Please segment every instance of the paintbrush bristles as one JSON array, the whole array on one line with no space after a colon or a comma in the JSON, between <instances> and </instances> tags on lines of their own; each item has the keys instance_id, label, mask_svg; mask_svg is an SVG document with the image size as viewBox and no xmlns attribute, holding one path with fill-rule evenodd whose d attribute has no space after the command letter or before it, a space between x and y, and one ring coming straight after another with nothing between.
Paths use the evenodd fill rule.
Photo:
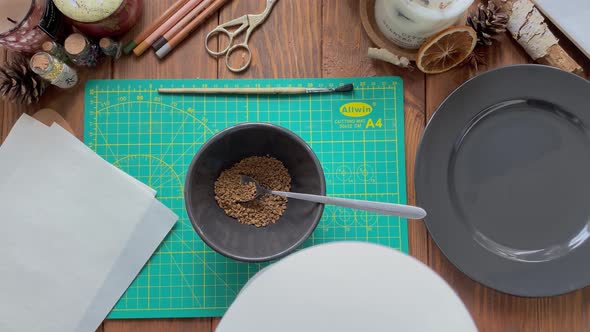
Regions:
<instances>
[{"instance_id":1,"label":"paintbrush bristles","mask_svg":"<svg viewBox=\"0 0 590 332\"><path fill-rule=\"evenodd\" d=\"M354 90L354 88L353 84L345 84L335 89L334 92L350 92Z\"/></svg>"}]
</instances>

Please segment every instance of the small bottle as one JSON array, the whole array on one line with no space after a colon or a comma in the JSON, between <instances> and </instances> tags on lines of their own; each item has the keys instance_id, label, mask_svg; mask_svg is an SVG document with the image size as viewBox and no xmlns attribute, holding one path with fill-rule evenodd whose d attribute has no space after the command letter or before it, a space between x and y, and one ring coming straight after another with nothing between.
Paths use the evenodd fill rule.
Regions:
<instances>
[{"instance_id":1,"label":"small bottle","mask_svg":"<svg viewBox=\"0 0 590 332\"><path fill-rule=\"evenodd\" d=\"M67 55L63 46L54 41L49 40L43 43L41 49L45 52L51 55L64 62L68 62L70 60L69 59Z\"/></svg>"},{"instance_id":2,"label":"small bottle","mask_svg":"<svg viewBox=\"0 0 590 332\"><path fill-rule=\"evenodd\" d=\"M74 33L66 38L64 45L65 50L68 56L73 63L80 66L88 66L92 67L97 65L102 58L102 54L98 45L92 42L82 34L78 33Z\"/></svg>"},{"instance_id":3,"label":"small bottle","mask_svg":"<svg viewBox=\"0 0 590 332\"><path fill-rule=\"evenodd\" d=\"M100 39L99 44L100 48L104 54L111 57L116 60L116 59L121 58L120 57L122 53L122 43L120 42L114 41L114 40L107 37L105 37Z\"/></svg>"},{"instance_id":4,"label":"small bottle","mask_svg":"<svg viewBox=\"0 0 590 332\"><path fill-rule=\"evenodd\" d=\"M65 89L71 88L77 84L78 78L76 71L62 61L45 52L37 52L31 59L29 65L31 70L55 86Z\"/></svg>"}]
</instances>

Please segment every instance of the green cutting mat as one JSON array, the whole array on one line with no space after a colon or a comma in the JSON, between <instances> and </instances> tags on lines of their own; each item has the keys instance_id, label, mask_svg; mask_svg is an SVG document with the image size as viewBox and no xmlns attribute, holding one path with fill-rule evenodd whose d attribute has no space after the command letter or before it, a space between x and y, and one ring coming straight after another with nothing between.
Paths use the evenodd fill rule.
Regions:
<instances>
[{"instance_id":1,"label":"green cutting mat","mask_svg":"<svg viewBox=\"0 0 590 332\"><path fill-rule=\"evenodd\" d=\"M403 86L399 77L375 77L369 78L244 80L104 80L87 82L85 98L85 143L105 159L156 190L159 199L180 217L179 221L110 314L109 318L189 317L222 316L245 282L264 265L240 263L217 254L205 245L193 230L184 208L183 186L187 168L193 156L203 143L218 131L237 123L251 121L270 122L289 128L309 143L321 161L326 177L328 195L401 203L406 203L403 104ZM336 240L356 240L378 243L408 252L406 220L342 208L327 206L318 227L306 243L306 247ZM156 89L160 87L269 87L276 86L331 87L354 82L354 93L289 96L241 96L229 95L203 96L159 95Z\"/></svg>"}]
</instances>

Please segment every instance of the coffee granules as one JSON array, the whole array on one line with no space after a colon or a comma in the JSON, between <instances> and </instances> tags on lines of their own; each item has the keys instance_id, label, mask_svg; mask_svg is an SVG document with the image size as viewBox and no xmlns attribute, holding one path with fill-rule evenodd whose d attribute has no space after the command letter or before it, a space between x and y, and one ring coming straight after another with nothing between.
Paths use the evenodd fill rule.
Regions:
<instances>
[{"instance_id":1,"label":"coffee granules","mask_svg":"<svg viewBox=\"0 0 590 332\"><path fill-rule=\"evenodd\" d=\"M255 196L256 190L254 183L241 184L241 175L246 175L258 181L260 185L272 190L283 191L289 191L291 186L291 178L286 168L281 161L269 156L252 156L244 159L222 172L216 181L214 190L217 203L225 212L229 216L236 219L241 223L263 227L276 222L286 209L287 198L274 195L264 195L256 199L249 201Z\"/></svg>"}]
</instances>

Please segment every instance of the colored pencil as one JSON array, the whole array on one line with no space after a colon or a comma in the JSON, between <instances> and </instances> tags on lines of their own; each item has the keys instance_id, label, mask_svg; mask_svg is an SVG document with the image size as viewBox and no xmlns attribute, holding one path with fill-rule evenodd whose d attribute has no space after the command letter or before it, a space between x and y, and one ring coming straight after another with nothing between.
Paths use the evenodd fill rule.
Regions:
<instances>
[{"instance_id":1,"label":"colored pencil","mask_svg":"<svg viewBox=\"0 0 590 332\"><path fill-rule=\"evenodd\" d=\"M159 58L163 58L169 53L185 39L189 36L191 32L195 29L204 21L211 15L224 5L228 0L217 0L212 4L200 14L192 21L186 26L176 35L172 38L155 53Z\"/></svg>"},{"instance_id":2,"label":"colored pencil","mask_svg":"<svg viewBox=\"0 0 590 332\"><path fill-rule=\"evenodd\" d=\"M152 45L152 48L156 51L164 45L181 30L193 20L199 14L211 4L215 0L204 0L180 21L173 27L168 31L161 37L156 40Z\"/></svg>"},{"instance_id":3,"label":"colored pencil","mask_svg":"<svg viewBox=\"0 0 590 332\"><path fill-rule=\"evenodd\" d=\"M134 48L143 41L150 35L163 23L168 19L184 5L188 0L179 0L170 7L152 23L149 27L145 29L137 36L131 41L126 44L123 50L125 54L131 53Z\"/></svg>"},{"instance_id":4,"label":"colored pencil","mask_svg":"<svg viewBox=\"0 0 590 332\"><path fill-rule=\"evenodd\" d=\"M152 44L154 42L171 28L177 23L201 2L203 0L188 0L188 2L179 10L175 13L165 22L160 26L153 32L132 51L137 56L142 55Z\"/></svg>"}]
</instances>

